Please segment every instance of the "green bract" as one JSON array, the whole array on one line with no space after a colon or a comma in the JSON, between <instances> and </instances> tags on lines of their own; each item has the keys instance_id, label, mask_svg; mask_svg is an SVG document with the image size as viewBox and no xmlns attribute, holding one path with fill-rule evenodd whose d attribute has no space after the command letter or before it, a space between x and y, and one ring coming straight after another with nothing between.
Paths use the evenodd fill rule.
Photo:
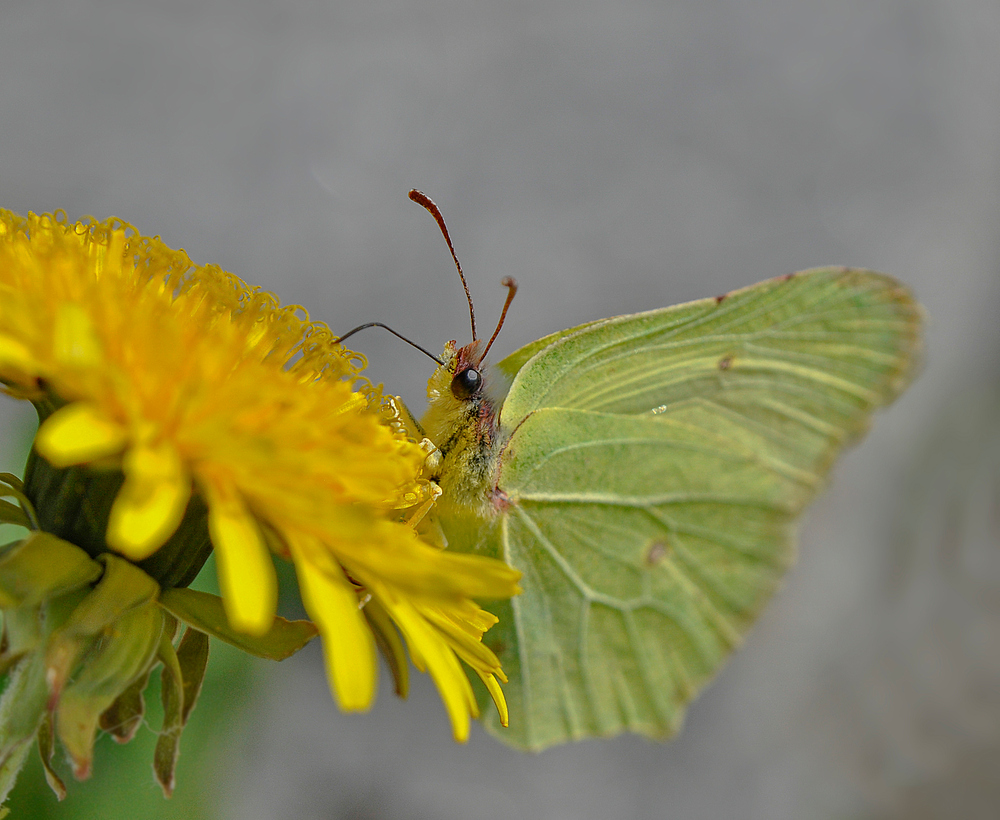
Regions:
<instances>
[{"instance_id":1,"label":"green bract","mask_svg":"<svg viewBox=\"0 0 1000 820\"><path fill-rule=\"evenodd\" d=\"M0 804L6 797L33 739L37 740L48 783L61 799L66 788L52 763L57 740L67 755L77 780L90 776L95 740L100 729L124 743L132 738L145 717L144 690L156 666L162 663L161 688L164 717L154 757L154 772L166 795L171 793L181 733L200 691L208 656L209 634L262 657L279 660L293 654L317 633L312 623L274 618L271 628L261 636L245 636L231 629L219 597L184 588L164 588L144 570L113 553L103 552L92 558L84 549L37 527L38 513L27 497L32 489L6 473L0 476L0 494L20 502L0 505L0 522L28 527L28 536L0 548L0 673L10 673L0 700ZM55 471L39 460L32 474L45 476L46 486L79 485L81 477ZM176 649L172 642L182 623L187 626ZM103 532L105 519L86 521ZM197 541L197 535L182 532L179 538ZM197 529L202 519L195 515L192 526Z\"/></svg>"}]
</instances>

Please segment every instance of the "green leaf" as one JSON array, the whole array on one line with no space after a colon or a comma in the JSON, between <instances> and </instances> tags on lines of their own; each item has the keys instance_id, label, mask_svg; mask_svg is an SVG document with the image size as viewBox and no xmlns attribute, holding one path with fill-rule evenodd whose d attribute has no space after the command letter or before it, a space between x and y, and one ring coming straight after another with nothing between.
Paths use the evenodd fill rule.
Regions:
<instances>
[{"instance_id":1,"label":"green leaf","mask_svg":"<svg viewBox=\"0 0 1000 820\"><path fill-rule=\"evenodd\" d=\"M540 749L566 740L632 731L660 738L678 730L687 704L712 677L758 616L793 558L796 520L820 489L837 453L866 430L874 410L892 401L908 385L919 363L921 311L906 289L890 277L868 271L829 268L768 281L721 297L597 322L552 335L510 355L497 368L514 379L497 415L500 446L470 453L483 435L445 429L442 486L455 494L439 511L450 548L498 556L523 572L523 594L491 608L501 619L484 640L499 656L510 682L503 688L510 707L510 729L504 730L484 703L484 718L492 734L517 747ZM483 418L455 411L453 419Z\"/></svg>"},{"instance_id":2,"label":"green leaf","mask_svg":"<svg viewBox=\"0 0 1000 820\"><path fill-rule=\"evenodd\" d=\"M45 600L88 585L100 577L103 570L100 564L89 557L86 552L70 543L44 532L34 532L0 557L0 608L5 609L36 606Z\"/></svg>"},{"instance_id":3,"label":"green leaf","mask_svg":"<svg viewBox=\"0 0 1000 820\"><path fill-rule=\"evenodd\" d=\"M199 631L206 633L251 654L267 659L279 661L289 657L299 650L317 634L315 626L309 621L301 620L289 621L277 615L270 630L262 636L250 636L233 630L226 617L221 597L186 588L175 588L163 592L160 597L160 605L180 620Z\"/></svg>"}]
</instances>

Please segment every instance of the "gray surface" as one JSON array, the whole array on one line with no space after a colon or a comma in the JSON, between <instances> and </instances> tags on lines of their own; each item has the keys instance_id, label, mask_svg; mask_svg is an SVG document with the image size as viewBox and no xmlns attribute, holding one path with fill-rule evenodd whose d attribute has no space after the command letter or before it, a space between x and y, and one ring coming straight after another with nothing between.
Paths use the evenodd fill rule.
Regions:
<instances>
[{"instance_id":1,"label":"gray surface","mask_svg":"<svg viewBox=\"0 0 1000 820\"><path fill-rule=\"evenodd\" d=\"M1000 798L990 776L1000 757L996 448L980 446L998 418L978 384L996 384L1000 130L1000 7L990 0L855 2L589 2L259 3L5 2L0 7L0 203L17 211L65 208L72 217L113 214L300 304L339 330L378 318L432 348L468 334L463 296L432 220L404 196L415 185L442 204L486 327L503 302L499 278L514 274L522 286L497 352L585 320L711 295L794 269L834 262L894 272L912 285L931 312L928 368L920 382L837 469L831 490L808 516L800 562L746 645L692 710L682 737L664 746L629 737L518 756L477 732L466 747L453 746L437 696L423 679L405 705L384 692L371 715L342 717L330 702L314 651L277 666L262 725L238 742L239 762L220 785L232 818L773 818L989 816ZM355 341L371 360L371 374L419 408L431 363L386 335L372 331ZM19 426L29 417L7 404L1 410ZM8 444L5 468L19 468Z\"/></svg>"}]
</instances>

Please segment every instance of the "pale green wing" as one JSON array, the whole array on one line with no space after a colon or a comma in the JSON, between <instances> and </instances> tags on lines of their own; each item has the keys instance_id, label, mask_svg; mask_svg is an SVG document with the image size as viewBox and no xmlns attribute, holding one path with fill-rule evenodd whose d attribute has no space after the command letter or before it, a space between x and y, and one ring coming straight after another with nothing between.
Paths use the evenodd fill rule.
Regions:
<instances>
[{"instance_id":1,"label":"pale green wing","mask_svg":"<svg viewBox=\"0 0 1000 820\"><path fill-rule=\"evenodd\" d=\"M611 320L604 319L594 321L568 329L552 333L540 339L525 345L506 357L495 365L495 369L501 372L509 379L513 379L519 370L533 357L550 345L569 335Z\"/></svg>"},{"instance_id":2,"label":"pale green wing","mask_svg":"<svg viewBox=\"0 0 1000 820\"><path fill-rule=\"evenodd\" d=\"M906 384L913 366L912 351L919 341L920 312L906 288L890 277L864 270L825 267L767 281L722 296L596 322L552 335L523 349L539 354L520 367L502 408L501 425L513 429L530 411L549 406L630 413L647 412L664 404L718 390L748 376L761 377L771 384L793 380L835 388L840 380L863 394L858 398L872 406L890 401ZM520 350L503 362L521 360Z\"/></svg>"},{"instance_id":3,"label":"pale green wing","mask_svg":"<svg viewBox=\"0 0 1000 820\"><path fill-rule=\"evenodd\" d=\"M872 272L823 269L767 282L715 299L595 323L558 339L520 366L502 410L500 423L514 432L502 459L499 485L513 504L492 529L461 545L499 555L524 573L522 595L496 608L502 622L487 634L509 677L510 729L493 728L500 739L535 750L573 738L630 731L662 737L678 729L686 705L740 641L792 560L795 520L819 489L837 451L866 427L872 410L896 397L913 374L920 335L921 311L899 282Z\"/></svg>"}]
</instances>

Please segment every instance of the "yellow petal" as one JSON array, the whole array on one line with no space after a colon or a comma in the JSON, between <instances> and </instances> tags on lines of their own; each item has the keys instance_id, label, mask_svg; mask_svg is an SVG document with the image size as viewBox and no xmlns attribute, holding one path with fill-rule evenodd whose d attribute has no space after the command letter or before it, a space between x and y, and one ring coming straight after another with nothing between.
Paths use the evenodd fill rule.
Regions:
<instances>
[{"instance_id":1,"label":"yellow petal","mask_svg":"<svg viewBox=\"0 0 1000 820\"><path fill-rule=\"evenodd\" d=\"M469 733L470 715L478 716L478 708L471 686L454 653L444 641L412 606L408 601L389 602L383 599L392 616L404 634L411 651L418 651L427 664L427 668L438 689L452 725L454 739L459 742L466 742Z\"/></svg>"},{"instance_id":2,"label":"yellow petal","mask_svg":"<svg viewBox=\"0 0 1000 820\"><path fill-rule=\"evenodd\" d=\"M417 607L428 621L440 630L449 645L467 663L474 668L486 672L495 673L501 669L500 662L494 653L480 641L480 635L472 636L459 624L442 613L429 607Z\"/></svg>"},{"instance_id":3,"label":"yellow petal","mask_svg":"<svg viewBox=\"0 0 1000 820\"><path fill-rule=\"evenodd\" d=\"M126 444L127 434L124 427L102 415L93 405L78 402L59 409L45 420L36 435L35 446L39 453L55 467L61 468L91 461L98 458L120 452Z\"/></svg>"},{"instance_id":4,"label":"yellow petal","mask_svg":"<svg viewBox=\"0 0 1000 820\"><path fill-rule=\"evenodd\" d=\"M304 606L318 627L322 638L327 674L331 688L336 694L341 708L347 711L366 711L371 705L375 696L377 672L374 638L359 608L358 595L343 573L324 572L304 559L303 551L293 543L293 554Z\"/></svg>"},{"instance_id":5,"label":"yellow petal","mask_svg":"<svg viewBox=\"0 0 1000 820\"><path fill-rule=\"evenodd\" d=\"M90 318L82 306L74 303L62 303L58 305L53 337L53 353L58 364L70 367L76 366L91 367L99 366L102 361L101 345Z\"/></svg>"},{"instance_id":6,"label":"yellow petal","mask_svg":"<svg viewBox=\"0 0 1000 820\"><path fill-rule=\"evenodd\" d=\"M161 445L156 447L136 446L128 451L122 461L125 481L114 502L109 518L107 534L108 546L133 560L140 560L152 554L175 532L184 514L191 492L190 479L184 471L179 455L172 447Z\"/></svg>"},{"instance_id":7,"label":"yellow petal","mask_svg":"<svg viewBox=\"0 0 1000 820\"><path fill-rule=\"evenodd\" d=\"M18 381L23 380L25 376L36 374L39 370L38 362L25 345L10 336L0 334L0 375L6 377L10 375L12 381Z\"/></svg>"},{"instance_id":8,"label":"yellow petal","mask_svg":"<svg viewBox=\"0 0 1000 820\"><path fill-rule=\"evenodd\" d=\"M476 670L478 675L485 685L497 709L501 725L506 728L509 724L509 713L504 694L497 680L493 675Z\"/></svg>"},{"instance_id":9,"label":"yellow petal","mask_svg":"<svg viewBox=\"0 0 1000 820\"><path fill-rule=\"evenodd\" d=\"M437 598L507 598L521 591L517 583L522 574L499 560L480 555L442 551L428 545L409 527L398 522L382 521L368 526L369 538L379 544L379 549L359 550L350 556L349 572L380 578L401 590L419 596L431 590Z\"/></svg>"},{"instance_id":10,"label":"yellow petal","mask_svg":"<svg viewBox=\"0 0 1000 820\"><path fill-rule=\"evenodd\" d=\"M261 635L271 627L276 612L277 598L277 579L273 563L262 533L240 497L233 488L218 479L205 482L204 489L209 509L209 532L215 552L220 588L229 622L234 629L253 635Z\"/></svg>"}]
</instances>

